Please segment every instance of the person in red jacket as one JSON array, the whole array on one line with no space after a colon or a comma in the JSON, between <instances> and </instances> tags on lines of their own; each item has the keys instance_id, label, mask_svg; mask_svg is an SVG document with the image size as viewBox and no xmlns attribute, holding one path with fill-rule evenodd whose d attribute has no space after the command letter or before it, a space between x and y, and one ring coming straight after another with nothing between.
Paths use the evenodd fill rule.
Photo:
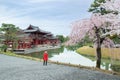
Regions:
<instances>
[{"instance_id":1,"label":"person in red jacket","mask_svg":"<svg viewBox=\"0 0 120 80\"><path fill-rule=\"evenodd\" d=\"M47 65L48 58L48 54L46 50L43 54L43 65Z\"/></svg>"}]
</instances>

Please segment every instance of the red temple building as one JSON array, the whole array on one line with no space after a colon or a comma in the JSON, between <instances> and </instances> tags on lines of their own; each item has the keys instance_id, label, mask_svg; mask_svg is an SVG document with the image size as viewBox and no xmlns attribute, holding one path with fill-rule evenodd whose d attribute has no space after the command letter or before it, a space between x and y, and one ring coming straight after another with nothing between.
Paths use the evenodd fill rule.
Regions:
<instances>
[{"instance_id":1,"label":"red temple building","mask_svg":"<svg viewBox=\"0 0 120 80\"><path fill-rule=\"evenodd\" d=\"M53 35L51 32L44 31L40 29L38 29L40 28L32 25L28 25L30 26L28 28L24 30L20 30L17 34L18 39L17 43L17 47L15 48L20 49L26 49L35 47L39 46L48 45L54 46L59 44L60 42L60 40L54 36ZM13 45L13 41L10 41L6 44L10 47L14 46Z\"/></svg>"}]
</instances>

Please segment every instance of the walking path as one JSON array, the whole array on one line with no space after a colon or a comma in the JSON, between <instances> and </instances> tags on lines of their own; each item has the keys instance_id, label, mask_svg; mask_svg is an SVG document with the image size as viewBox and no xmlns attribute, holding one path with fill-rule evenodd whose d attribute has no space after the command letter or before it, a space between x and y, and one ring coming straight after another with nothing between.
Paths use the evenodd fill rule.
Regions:
<instances>
[{"instance_id":1,"label":"walking path","mask_svg":"<svg viewBox=\"0 0 120 80\"><path fill-rule=\"evenodd\" d=\"M100 72L96 71L94 71L86 69L81 69L73 67L66 66L62 65L52 64L53 63L48 63L48 66L43 66L42 62L29 60L21 58L14 57L8 56L1 54L0 55L0 80L120 80L120 76L113 75Z\"/></svg>"}]
</instances>

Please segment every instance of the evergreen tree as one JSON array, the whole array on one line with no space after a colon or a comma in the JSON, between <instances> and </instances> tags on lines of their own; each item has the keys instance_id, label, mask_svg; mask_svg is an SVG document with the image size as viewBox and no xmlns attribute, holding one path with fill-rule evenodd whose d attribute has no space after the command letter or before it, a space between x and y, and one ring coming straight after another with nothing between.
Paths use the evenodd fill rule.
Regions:
<instances>
[{"instance_id":1,"label":"evergreen tree","mask_svg":"<svg viewBox=\"0 0 120 80\"><path fill-rule=\"evenodd\" d=\"M13 41L14 42L12 48L15 48L16 46L17 36L17 32L19 29L19 28L12 24L9 24L3 23L1 27L0 26L0 31L4 33L4 38L6 42Z\"/></svg>"}]
</instances>

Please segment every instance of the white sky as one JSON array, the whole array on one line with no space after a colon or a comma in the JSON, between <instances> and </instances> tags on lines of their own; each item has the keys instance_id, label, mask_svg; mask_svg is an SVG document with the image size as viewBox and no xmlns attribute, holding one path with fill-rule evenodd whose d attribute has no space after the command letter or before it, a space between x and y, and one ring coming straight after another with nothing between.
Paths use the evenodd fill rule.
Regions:
<instances>
[{"instance_id":1,"label":"white sky","mask_svg":"<svg viewBox=\"0 0 120 80\"><path fill-rule=\"evenodd\" d=\"M0 26L3 23L9 23L14 24L19 27L23 29L27 28L30 24L37 26L39 26L39 28L44 30L49 31L56 35L58 34L63 35L69 35L70 31L71 31L70 24L74 21L84 18L87 18L91 15L87 11L90 5L93 1L94 0L0 0Z\"/></svg>"}]
</instances>

